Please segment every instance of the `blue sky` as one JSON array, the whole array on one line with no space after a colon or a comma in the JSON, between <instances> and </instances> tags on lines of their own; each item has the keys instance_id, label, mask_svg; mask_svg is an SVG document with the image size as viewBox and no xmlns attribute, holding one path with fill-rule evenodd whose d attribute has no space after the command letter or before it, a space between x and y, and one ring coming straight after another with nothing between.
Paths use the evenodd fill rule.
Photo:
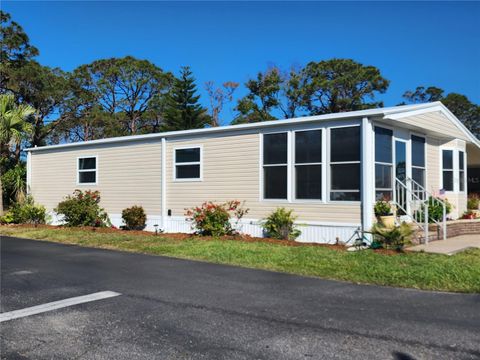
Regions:
<instances>
[{"instance_id":1,"label":"blue sky","mask_svg":"<svg viewBox=\"0 0 480 360\"><path fill-rule=\"evenodd\" d=\"M294 64L303 65L310 61L318 61L333 58L351 58L365 64L377 66L391 82L388 92L380 97L386 106L397 105L404 91L420 85L434 85L451 92L463 93L476 103L480 103L480 2L474 2L283 2L175 2L73 2L20 2L4 1L2 9L11 13L13 19L21 24L41 53L38 59L42 64L69 70L96 59L129 55L150 60L163 69L177 73L181 65L190 65L195 75L202 94L202 103L208 104L202 84L211 79L219 84L225 81L244 82L272 64L287 68ZM233 112L227 111L222 115L227 122L234 116ZM245 94L245 89L237 91L237 98Z\"/></svg>"}]
</instances>

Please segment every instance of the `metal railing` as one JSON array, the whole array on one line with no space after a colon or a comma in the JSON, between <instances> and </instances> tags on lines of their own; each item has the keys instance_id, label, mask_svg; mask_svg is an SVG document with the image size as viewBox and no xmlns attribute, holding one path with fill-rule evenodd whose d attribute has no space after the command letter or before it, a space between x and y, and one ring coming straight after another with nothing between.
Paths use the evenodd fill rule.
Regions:
<instances>
[{"instance_id":1,"label":"metal railing","mask_svg":"<svg viewBox=\"0 0 480 360\"><path fill-rule=\"evenodd\" d=\"M443 239L446 240L446 203L429 193L424 187L414 180L407 177L405 180L395 179L394 203L397 208L397 218L399 209L423 230L425 235L425 243L428 243L429 235L429 226L430 220L438 226L442 228ZM441 220L437 220L429 212L429 208L434 206L432 205L440 205L443 211Z\"/></svg>"}]
</instances>

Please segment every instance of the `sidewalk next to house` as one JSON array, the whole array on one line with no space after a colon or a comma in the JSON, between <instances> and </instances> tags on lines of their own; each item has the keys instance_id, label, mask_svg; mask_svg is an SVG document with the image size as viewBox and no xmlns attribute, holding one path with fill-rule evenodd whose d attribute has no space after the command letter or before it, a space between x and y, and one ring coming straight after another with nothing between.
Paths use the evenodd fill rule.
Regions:
<instances>
[{"instance_id":1,"label":"sidewalk next to house","mask_svg":"<svg viewBox=\"0 0 480 360\"><path fill-rule=\"evenodd\" d=\"M409 251L425 251L425 252L441 254L452 255L459 252L469 248L480 248L480 234L471 234L469 235L463 235L449 238L445 240L440 240L431 242L427 244L423 244L414 246L407 249Z\"/></svg>"}]
</instances>

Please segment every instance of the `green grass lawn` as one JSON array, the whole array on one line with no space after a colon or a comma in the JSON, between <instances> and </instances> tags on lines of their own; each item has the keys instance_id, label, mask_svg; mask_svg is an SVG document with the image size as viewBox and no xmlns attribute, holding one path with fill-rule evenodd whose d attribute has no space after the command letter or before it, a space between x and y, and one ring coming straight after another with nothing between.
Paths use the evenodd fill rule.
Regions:
<instances>
[{"instance_id":1,"label":"green grass lawn","mask_svg":"<svg viewBox=\"0 0 480 360\"><path fill-rule=\"evenodd\" d=\"M103 233L85 229L17 227L0 226L0 235L5 235L91 247L111 249L197 260L291 273L296 274L361 283L457 292L480 292L480 249L470 250L451 256L420 253L410 253L387 255L367 250L353 253L319 246L289 246L260 242L247 242L215 239L207 240L192 238L181 240L169 238L167 234L157 236L133 234L126 232Z\"/></svg>"}]
</instances>

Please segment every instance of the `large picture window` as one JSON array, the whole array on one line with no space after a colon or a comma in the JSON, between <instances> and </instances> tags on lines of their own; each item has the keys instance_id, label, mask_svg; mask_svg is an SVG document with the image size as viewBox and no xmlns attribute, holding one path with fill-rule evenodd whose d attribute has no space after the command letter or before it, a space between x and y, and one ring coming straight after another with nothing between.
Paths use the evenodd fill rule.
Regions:
<instances>
[{"instance_id":1,"label":"large picture window","mask_svg":"<svg viewBox=\"0 0 480 360\"><path fill-rule=\"evenodd\" d=\"M330 200L337 201L360 201L360 155L361 151L360 144L360 126L352 127L332 128L330 132Z\"/></svg>"},{"instance_id":2,"label":"large picture window","mask_svg":"<svg viewBox=\"0 0 480 360\"><path fill-rule=\"evenodd\" d=\"M442 169L443 189L446 191L454 191L454 175L453 154L453 150L442 150Z\"/></svg>"},{"instance_id":3,"label":"large picture window","mask_svg":"<svg viewBox=\"0 0 480 360\"><path fill-rule=\"evenodd\" d=\"M425 171L426 167L425 162L425 138L413 135L412 135L411 139L412 161L412 179L423 187L425 187Z\"/></svg>"},{"instance_id":4,"label":"large picture window","mask_svg":"<svg viewBox=\"0 0 480 360\"><path fill-rule=\"evenodd\" d=\"M287 199L288 175L288 158L287 154L288 150L288 140L287 133L277 133L273 134L263 134L263 167L264 199Z\"/></svg>"},{"instance_id":5,"label":"large picture window","mask_svg":"<svg viewBox=\"0 0 480 360\"><path fill-rule=\"evenodd\" d=\"M377 200L382 199L386 199L391 200L393 195L392 180L393 159L392 148L392 143L393 131L391 130L378 127L375 127L375 175L376 197Z\"/></svg>"},{"instance_id":6,"label":"large picture window","mask_svg":"<svg viewBox=\"0 0 480 360\"><path fill-rule=\"evenodd\" d=\"M78 159L78 166L77 183L84 185L92 185L97 183L97 157L83 157Z\"/></svg>"},{"instance_id":7,"label":"large picture window","mask_svg":"<svg viewBox=\"0 0 480 360\"><path fill-rule=\"evenodd\" d=\"M295 195L297 199L305 199L320 200L322 189L322 130L311 130L309 131L296 131L295 136Z\"/></svg>"},{"instance_id":8,"label":"large picture window","mask_svg":"<svg viewBox=\"0 0 480 360\"><path fill-rule=\"evenodd\" d=\"M460 192L464 192L465 190L465 155L463 151L459 151L459 190Z\"/></svg>"},{"instance_id":9,"label":"large picture window","mask_svg":"<svg viewBox=\"0 0 480 360\"><path fill-rule=\"evenodd\" d=\"M185 148L175 149L175 180L181 181L196 180L201 180L201 147L192 147L190 148Z\"/></svg>"}]
</instances>

